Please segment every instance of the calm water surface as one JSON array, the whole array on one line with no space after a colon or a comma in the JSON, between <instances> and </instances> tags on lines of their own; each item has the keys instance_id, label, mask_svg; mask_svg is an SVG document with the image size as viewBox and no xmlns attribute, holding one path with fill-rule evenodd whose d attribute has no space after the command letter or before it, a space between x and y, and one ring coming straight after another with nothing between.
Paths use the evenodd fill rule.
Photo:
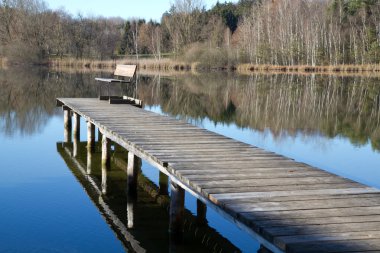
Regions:
<instances>
[{"instance_id":1,"label":"calm water surface","mask_svg":"<svg viewBox=\"0 0 380 253\"><path fill-rule=\"evenodd\" d=\"M92 163L91 176L86 176L85 122L81 122L81 140L78 157L73 161L71 144L63 144L63 112L55 107L55 97L96 97L99 91L93 79L106 73L61 73L45 70L33 70L12 69L0 71L0 149L1 153L0 202L0 252L132 252L140 247L150 252L256 252L260 246L256 241L209 208L207 212L207 225L196 220L196 199L186 194L186 221L184 246L171 245L168 235L167 195L159 192L159 172L143 161L137 200L128 200L124 188L126 181L125 173L121 169L125 164L125 151L115 144L113 150L112 169L108 178L108 191L106 196L99 194L99 184L101 177L98 145ZM242 76L220 73L198 75L182 74L176 76L160 75L139 75L137 88L115 87L110 93L134 95L144 101L145 109L187 120L194 124L247 143L264 148L380 189L380 78L279 75L262 75Z\"/></svg>"}]
</instances>

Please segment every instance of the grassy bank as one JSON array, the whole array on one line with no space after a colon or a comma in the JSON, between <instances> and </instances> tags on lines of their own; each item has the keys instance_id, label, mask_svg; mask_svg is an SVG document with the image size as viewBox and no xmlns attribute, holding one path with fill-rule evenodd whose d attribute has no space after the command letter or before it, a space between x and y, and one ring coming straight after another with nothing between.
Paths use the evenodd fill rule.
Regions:
<instances>
[{"instance_id":1,"label":"grassy bank","mask_svg":"<svg viewBox=\"0 0 380 253\"><path fill-rule=\"evenodd\" d=\"M159 60L153 59L142 59L137 61L136 59L109 60L102 61L98 60L85 59L65 58L63 59L53 59L49 61L50 66L56 68L75 68L79 69L83 68L90 69L114 69L117 64L133 64L138 65L139 69L151 70L178 71L182 71L191 70L192 66L183 62L175 61L167 58Z\"/></svg>"},{"instance_id":2,"label":"grassy bank","mask_svg":"<svg viewBox=\"0 0 380 253\"><path fill-rule=\"evenodd\" d=\"M380 72L380 64L368 65L337 65L319 66L297 65L290 66L270 65L241 64L237 66L237 71L242 72L278 72L295 73L293 72L300 73L376 73Z\"/></svg>"},{"instance_id":3,"label":"grassy bank","mask_svg":"<svg viewBox=\"0 0 380 253\"><path fill-rule=\"evenodd\" d=\"M136 59L100 60L84 59L66 58L60 59L57 58L49 60L50 67L60 70L65 71L72 69L76 70L91 71L113 71L117 64L134 64L138 65L140 71L157 72L162 71L174 73L176 72L197 71L235 71L240 74L265 73L278 73L301 74L308 74L313 73L322 74L355 75L380 75L380 64L364 65L343 65L321 66L295 65L291 66L273 65L269 65L263 64L259 65L253 64L239 64L226 67L222 67L218 66L212 67L206 65L198 62L192 63L165 58L160 60L154 59L141 59L137 61ZM4 68L7 66L7 60L4 58L0 58L0 66Z\"/></svg>"}]
</instances>

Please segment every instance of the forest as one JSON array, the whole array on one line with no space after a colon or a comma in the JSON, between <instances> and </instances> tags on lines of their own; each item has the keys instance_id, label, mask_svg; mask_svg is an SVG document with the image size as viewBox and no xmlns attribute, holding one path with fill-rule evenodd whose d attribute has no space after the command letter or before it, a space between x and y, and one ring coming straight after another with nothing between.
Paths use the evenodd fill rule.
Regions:
<instances>
[{"instance_id":1,"label":"forest","mask_svg":"<svg viewBox=\"0 0 380 253\"><path fill-rule=\"evenodd\" d=\"M241 0L236 3L219 2L210 9L206 9L202 0L175 0L169 10L162 14L160 22L133 18L126 20L121 18L87 17L80 14L74 16L62 10L50 10L43 0L0 0L0 58L6 59L10 62L20 63L46 64L52 59L61 59L65 58L107 60L127 57L137 59L152 58L158 61L165 57L191 63L200 62L206 66L229 67L241 64L296 65L312 66L350 64L360 65L371 64L378 64L380 60L380 3L376 0Z\"/></svg>"}]
</instances>

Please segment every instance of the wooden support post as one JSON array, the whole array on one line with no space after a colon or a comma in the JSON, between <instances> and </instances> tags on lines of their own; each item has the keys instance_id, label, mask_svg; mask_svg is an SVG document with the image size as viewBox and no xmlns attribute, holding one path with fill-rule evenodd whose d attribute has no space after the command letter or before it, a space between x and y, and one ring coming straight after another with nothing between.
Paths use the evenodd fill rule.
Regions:
<instances>
[{"instance_id":1,"label":"wooden support post","mask_svg":"<svg viewBox=\"0 0 380 253\"><path fill-rule=\"evenodd\" d=\"M201 201L198 198L197 200L197 214L196 221L198 225L203 225L207 224L206 213L207 215L207 208L206 204Z\"/></svg>"},{"instance_id":2,"label":"wooden support post","mask_svg":"<svg viewBox=\"0 0 380 253\"><path fill-rule=\"evenodd\" d=\"M141 166L141 162L140 159L131 152L129 150L128 155L127 175L127 192L129 196L136 196L137 194L137 182L138 172Z\"/></svg>"},{"instance_id":3,"label":"wooden support post","mask_svg":"<svg viewBox=\"0 0 380 253\"><path fill-rule=\"evenodd\" d=\"M168 195L168 176L163 173L160 170L159 175L159 194L162 195Z\"/></svg>"},{"instance_id":4,"label":"wooden support post","mask_svg":"<svg viewBox=\"0 0 380 253\"><path fill-rule=\"evenodd\" d=\"M73 114L74 120L74 127L73 131L74 139L77 138L79 141L80 139L80 115L76 113Z\"/></svg>"},{"instance_id":5,"label":"wooden support post","mask_svg":"<svg viewBox=\"0 0 380 253\"><path fill-rule=\"evenodd\" d=\"M90 149L91 152L94 152L95 150L95 127L91 122L87 122L87 148Z\"/></svg>"},{"instance_id":6,"label":"wooden support post","mask_svg":"<svg viewBox=\"0 0 380 253\"><path fill-rule=\"evenodd\" d=\"M102 193L105 194L107 193L107 171L110 170L110 141L104 134L102 137L102 155L101 159L102 177L102 184L101 182L102 189Z\"/></svg>"},{"instance_id":7,"label":"wooden support post","mask_svg":"<svg viewBox=\"0 0 380 253\"><path fill-rule=\"evenodd\" d=\"M71 110L66 107L64 107L64 142L66 143L71 142L72 136L72 125Z\"/></svg>"},{"instance_id":8,"label":"wooden support post","mask_svg":"<svg viewBox=\"0 0 380 253\"><path fill-rule=\"evenodd\" d=\"M106 168L109 169L110 169L110 145L111 141L104 135L102 137L102 152L101 161L103 166L104 164Z\"/></svg>"},{"instance_id":9,"label":"wooden support post","mask_svg":"<svg viewBox=\"0 0 380 253\"><path fill-rule=\"evenodd\" d=\"M78 153L78 148L80 141L80 116L76 113L73 114L74 118L73 139L73 157L77 157Z\"/></svg>"},{"instance_id":10,"label":"wooden support post","mask_svg":"<svg viewBox=\"0 0 380 253\"><path fill-rule=\"evenodd\" d=\"M171 181L171 187L170 210L170 219L169 230L171 238L172 241L177 242L181 242L183 238L184 220L184 203L185 193L184 189L175 183Z\"/></svg>"}]
</instances>

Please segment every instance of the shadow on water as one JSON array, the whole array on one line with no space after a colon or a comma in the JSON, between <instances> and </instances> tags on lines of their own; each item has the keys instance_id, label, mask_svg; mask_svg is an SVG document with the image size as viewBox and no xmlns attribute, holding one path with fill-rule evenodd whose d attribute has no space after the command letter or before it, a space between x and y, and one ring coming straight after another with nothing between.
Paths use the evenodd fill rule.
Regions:
<instances>
[{"instance_id":1,"label":"shadow on water","mask_svg":"<svg viewBox=\"0 0 380 253\"><path fill-rule=\"evenodd\" d=\"M94 151L90 152L87 148L87 142L81 142L74 145L78 145L76 156L73 150L73 143L57 143L57 149L67 166L81 184L86 192L117 236L122 242L128 252L228 252L242 252L238 248L212 228L208 226L204 211L198 211L198 216L194 216L190 211L186 210L185 215L183 243L177 243L171 242L169 234L169 208L170 198L168 194L168 177L161 174L159 188L142 173L141 166L138 173L138 189L136 197L128 195L126 188L127 184L127 177L126 172L128 155L126 150L116 144L112 154L110 170L106 173L102 172L101 163L101 144L97 143ZM89 167L88 156L91 161Z\"/></svg>"}]
</instances>

